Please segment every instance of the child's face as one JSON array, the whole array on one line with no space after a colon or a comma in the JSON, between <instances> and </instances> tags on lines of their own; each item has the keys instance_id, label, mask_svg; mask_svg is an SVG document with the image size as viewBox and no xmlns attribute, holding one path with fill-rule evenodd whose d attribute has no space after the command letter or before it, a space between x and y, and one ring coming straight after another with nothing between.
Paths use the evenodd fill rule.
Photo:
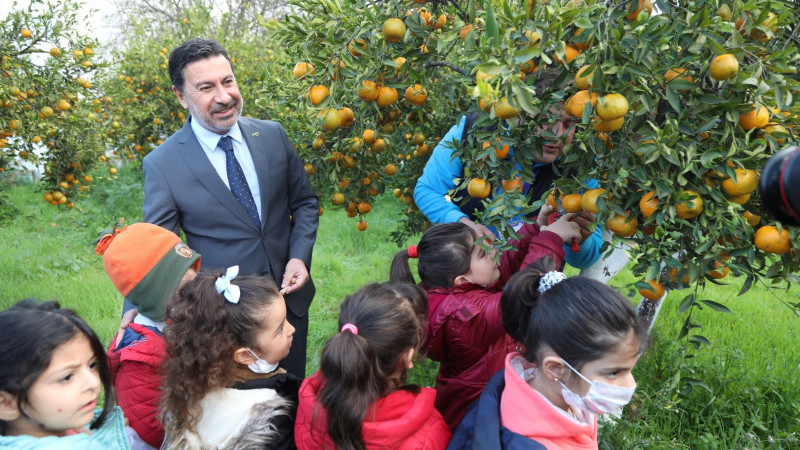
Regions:
<instances>
[{"instance_id":1,"label":"child's face","mask_svg":"<svg viewBox=\"0 0 800 450\"><path fill-rule=\"evenodd\" d=\"M282 297L275 301L263 316L262 323L262 329L256 336L256 353L263 359L271 363L276 363L283 359L288 355L290 346L291 346L295 329L286 318L286 304Z\"/></svg>"},{"instance_id":2,"label":"child's face","mask_svg":"<svg viewBox=\"0 0 800 450\"><path fill-rule=\"evenodd\" d=\"M33 427L26 434L42 436L61 435L67 430L84 427L92 421L101 389L101 383L96 359L87 337L80 332L72 339L55 348L49 365L29 389L28 402L22 405L22 409L27 417L22 414L18 420L26 423L19 423L18 429Z\"/></svg>"},{"instance_id":3,"label":"child's face","mask_svg":"<svg viewBox=\"0 0 800 450\"><path fill-rule=\"evenodd\" d=\"M599 359L585 363L579 371L588 379L626 388L634 388L635 380L632 374L632 370L640 356L641 348L639 339L631 331L624 340L612 350ZM579 377L574 376L571 384L575 386L574 393L583 396L588 392L589 387L588 383L581 381Z\"/></svg>"},{"instance_id":4,"label":"child's face","mask_svg":"<svg viewBox=\"0 0 800 450\"><path fill-rule=\"evenodd\" d=\"M464 276L474 283L484 286L490 285L499 279L500 275L499 268L495 260L496 252L495 248L487 252L477 244L475 244L471 254L470 269Z\"/></svg>"}]
</instances>

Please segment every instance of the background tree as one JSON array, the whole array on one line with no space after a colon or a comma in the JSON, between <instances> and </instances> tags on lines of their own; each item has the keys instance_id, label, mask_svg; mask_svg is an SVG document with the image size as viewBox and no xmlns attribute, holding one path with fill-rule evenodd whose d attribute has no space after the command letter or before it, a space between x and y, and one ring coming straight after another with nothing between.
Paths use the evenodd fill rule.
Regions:
<instances>
[{"instance_id":1,"label":"background tree","mask_svg":"<svg viewBox=\"0 0 800 450\"><path fill-rule=\"evenodd\" d=\"M107 107L104 97L91 80L102 66L95 53L96 41L79 30L79 5L68 1L56 0L47 2L34 0L25 8L15 8L0 24L0 105L0 170L27 170L25 163L44 166L45 200L55 205L73 206L73 199L86 190L92 179L89 172L104 149L105 129L108 124Z\"/></svg>"}]
</instances>

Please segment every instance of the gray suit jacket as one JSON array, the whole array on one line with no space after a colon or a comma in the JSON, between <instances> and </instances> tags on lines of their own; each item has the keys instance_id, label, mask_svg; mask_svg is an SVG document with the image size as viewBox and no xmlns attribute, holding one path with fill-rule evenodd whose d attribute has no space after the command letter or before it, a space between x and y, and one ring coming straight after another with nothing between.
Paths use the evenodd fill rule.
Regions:
<instances>
[{"instance_id":1,"label":"gray suit jacket","mask_svg":"<svg viewBox=\"0 0 800 450\"><path fill-rule=\"evenodd\" d=\"M270 274L280 285L288 259L299 258L310 270L313 245L318 225L319 200L312 188L301 161L280 124L241 117L238 123L251 154L258 175L263 226L260 231L216 172L203 151L191 128L190 117L182 128L144 158L145 194L142 220L161 226L178 234L183 229L188 246L201 254L203 269L240 265L240 274ZM286 297L288 307L298 316L305 317L315 291L313 281L309 280L301 290Z\"/></svg>"}]
</instances>

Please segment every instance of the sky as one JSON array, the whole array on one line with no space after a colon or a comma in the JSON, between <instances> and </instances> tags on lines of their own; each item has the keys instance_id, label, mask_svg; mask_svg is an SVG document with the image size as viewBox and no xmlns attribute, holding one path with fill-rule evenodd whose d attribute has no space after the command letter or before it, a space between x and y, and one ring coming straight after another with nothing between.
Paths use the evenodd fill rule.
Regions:
<instances>
[{"instance_id":1,"label":"sky","mask_svg":"<svg viewBox=\"0 0 800 450\"><path fill-rule=\"evenodd\" d=\"M89 16L86 28L91 36L100 40L101 44L105 44L109 42L113 27L108 24L112 21L108 19L115 15L117 10L116 3L112 0L75 0L79 3L85 5L85 11L94 10L96 11ZM0 3L0 20L15 8L19 8L26 9L30 3L30 0L16 0L16 7L13 0L2 0ZM80 14L78 18L82 18L86 14Z\"/></svg>"}]
</instances>

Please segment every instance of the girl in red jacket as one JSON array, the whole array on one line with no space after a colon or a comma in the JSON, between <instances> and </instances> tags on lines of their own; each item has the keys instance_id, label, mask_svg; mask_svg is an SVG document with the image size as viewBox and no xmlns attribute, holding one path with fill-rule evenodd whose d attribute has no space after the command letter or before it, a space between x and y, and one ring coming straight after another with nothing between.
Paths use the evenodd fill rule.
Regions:
<instances>
[{"instance_id":1,"label":"girl in red jacket","mask_svg":"<svg viewBox=\"0 0 800 450\"><path fill-rule=\"evenodd\" d=\"M425 313L425 293L415 285L406 283L369 284L345 299L341 306L339 318L339 332L326 343L322 351L319 372L306 379L300 388L295 433L297 449L396 449L400 450L423 449L445 449L452 435L434 405L435 390L405 384L405 371L413 366L412 360L422 338L420 315Z\"/></svg>"},{"instance_id":2,"label":"girl in red jacket","mask_svg":"<svg viewBox=\"0 0 800 450\"><path fill-rule=\"evenodd\" d=\"M422 286L428 293L428 315L423 352L431 359L440 362L436 383L436 405L451 429L455 429L469 406L479 396L491 377L503 367L505 356L516 349L515 341L507 335L502 325L499 304L505 282L521 268L547 255L551 256L560 264L564 257L563 245L580 236L580 226L571 220L572 214L566 214L550 225L544 225L553 207L544 206L535 224L525 224L518 232L521 240L509 242L513 249L503 252L498 262L495 253L478 244L476 232L463 223L450 223L434 225L423 234L418 246L396 253L391 270L391 280L414 282L408 263L409 258L419 257L418 270Z\"/></svg>"}]
</instances>

